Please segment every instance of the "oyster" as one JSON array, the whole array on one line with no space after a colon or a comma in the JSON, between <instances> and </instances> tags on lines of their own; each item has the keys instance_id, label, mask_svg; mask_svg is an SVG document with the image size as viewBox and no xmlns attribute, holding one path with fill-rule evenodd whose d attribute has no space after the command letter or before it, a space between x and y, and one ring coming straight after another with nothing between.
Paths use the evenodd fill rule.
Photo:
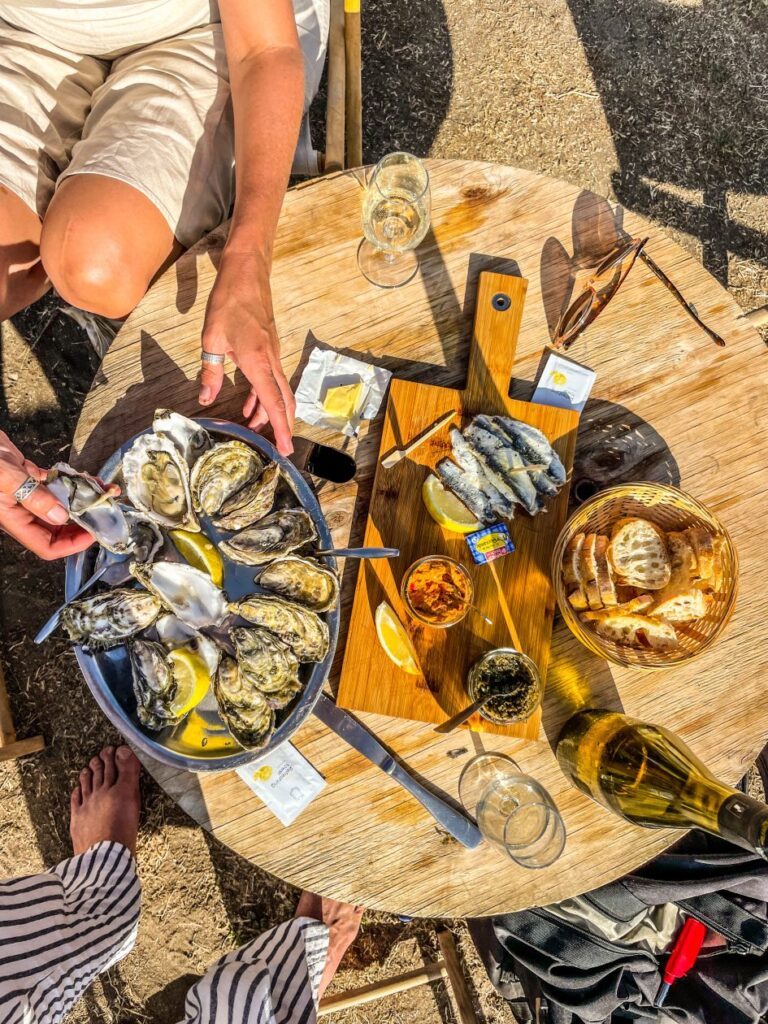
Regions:
<instances>
[{"instance_id":1,"label":"oyster","mask_svg":"<svg viewBox=\"0 0 768 1024\"><path fill-rule=\"evenodd\" d=\"M120 644L152 624L161 610L161 603L154 595L141 590L127 589L114 589L108 592L77 600L66 606L61 616L61 621L71 640L87 649L106 649Z\"/></svg>"},{"instance_id":2,"label":"oyster","mask_svg":"<svg viewBox=\"0 0 768 1024\"><path fill-rule=\"evenodd\" d=\"M258 627L232 629L230 636L235 646L237 662L243 679L253 684L263 695L273 709L284 708L302 688L298 675L298 660L288 645L268 630Z\"/></svg>"},{"instance_id":3,"label":"oyster","mask_svg":"<svg viewBox=\"0 0 768 1024\"><path fill-rule=\"evenodd\" d=\"M175 446L184 459L189 468L193 467L201 455L213 446L213 442L207 431L199 423L180 414L167 409L159 409L155 411L153 422L153 430L155 434L167 437Z\"/></svg>"},{"instance_id":4,"label":"oyster","mask_svg":"<svg viewBox=\"0 0 768 1024\"><path fill-rule=\"evenodd\" d=\"M257 748L265 745L274 729L275 721L274 712L261 692L243 675L236 660L228 655L223 655L213 682L214 694L218 703L221 716L235 738L245 748Z\"/></svg>"},{"instance_id":5,"label":"oyster","mask_svg":"<svg viewBox=\"0 0 768 1024\"><path fill-rule=\"evenodd\" d=\"M250 525L265 516L271 509L280 475L279 467L273 462L268 463L253 449L239 441L230 441L216 445L199 459L192 472L191 489L195 508L211 517L218 528L226 530L238 530Z\"/></svg>"},{"instance_id":6,"label":"oyster","mask_svg":"<svg viewBox=\"0 0 768 1024\"><path fill-rule=\"evenodd\" d=\"M154 625L154 629L160 642L170 651L182 647L186 647L198 654L205 662L211 677L216 672L221 654L221 649L213 639L199 634L193 629L185 624L171 613L165 612L159 616Z\"/></svg>"},{"instance_id":7,"label":"oyster","mask_svg":"<svg viewBox=\"0 0 768 1024\"><path fill-rule=\"evenodd\" d=\"M316 613L299 604L269 595L252 595L228 606L230 610L253 624L267 629L289 646L300 662L318 662L323 660L328 652L330 643L328 626Z\"/></svg>"},{"instance_id":8,"label":"oyster","mask_svg":"<svg viewBox=\"0 0 768 1024\"><path fill-rule=\"evenodd\" d=\"M288 509L275 512L267 516L254 525L236 534L227 541L221 542L220 551L232 560L249 565L260 565L271 561L279 556L285 555L307 543L316 540L317 534L310 516L302 509Z\"/></svg>"},{"instance_id":9,"label":"oyster","mask_svg":"<svg viewBox=\"0 0 768 1024\"><path fill-rule=\"evenodd\" d=\"M149 518L126 506L122 505L111 496L97 479L77 471L65 463L58 463L49 472L46 482L47 488L68 511L71 520L85 529L106 549L117 554L133 554L139 561L148 562L152 560L162 545L163 539L160 530Z\"/></svg>"},{"instance_id":10,"label":"oyster","mask_svg":"<svg viewBox=\"0 0 768 1024\"><path fill-rule=\"evenodd\" d=\"M192 507L189 483L189 468L179 450L169 438L158 434L149 433L141 435L123 457L122 470L127 494L134 506L165 528L200 532L200 527Z\"/></svg>"},{"instance_id":11,"label":"oyster","mask_svg":"<svg viewBox=\"0 0 768 1024\"><path fill-rule=\"evenodd\" d=\"M195 641L170 651L161 643L144 640L134 640L129 647L134 693L136 698L138 719L149 729L157 730L177 724L203 699L218 668L219 650L212 641L201 637Z\"/></svg>"},{"instance_id":12,"label":"oyster","mask_svg":"<svg viewBox=\"0 0 768 1024\"><path fill-rule=\"evenodd\" d=\"M293 555L289 555L269 563L257 578L259 585L287 599L295 601L317 612L325 612L338 603L339 583L336 573L314 560Z\"/></svg>"},{"instance_id":13,"label":"oyster","mask_svg":"<svg viewBox=\"0 0 768 1024\"><path fill-rule=\"evenodd\" d=\"M185 625L197 629L221 624L227 613L227 604L225 595L206 573L185 563L159 561L151 564L139 564L133 561L129 567L130 573Z\"/></svg>"}]
</instances>

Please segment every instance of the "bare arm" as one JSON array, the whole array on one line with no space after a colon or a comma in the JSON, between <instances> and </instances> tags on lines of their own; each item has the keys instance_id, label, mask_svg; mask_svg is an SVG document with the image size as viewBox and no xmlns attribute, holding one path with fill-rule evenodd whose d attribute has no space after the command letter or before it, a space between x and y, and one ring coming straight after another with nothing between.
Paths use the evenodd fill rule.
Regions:
<instances>
[{"instance_id":1,"label":"bare arm","mask_svg":"<svg viewBox=\"0 0 768 1024\"><path fill-rule=\"evenodd\" d=\"M290 454L295 402L281 366L269 285L274 237L296 145L303 108L304 86L303 61L290 0L219 0L229 70L234 114L236 174L236 200L231 228L208 304L202 339L204 351L230 354L252 385L242 413L256 429L271 421L279 451ZM218 394L223 380L223 367L204 365L200 393L201 404L210 404Z\"/></svg>"}]
</instances>

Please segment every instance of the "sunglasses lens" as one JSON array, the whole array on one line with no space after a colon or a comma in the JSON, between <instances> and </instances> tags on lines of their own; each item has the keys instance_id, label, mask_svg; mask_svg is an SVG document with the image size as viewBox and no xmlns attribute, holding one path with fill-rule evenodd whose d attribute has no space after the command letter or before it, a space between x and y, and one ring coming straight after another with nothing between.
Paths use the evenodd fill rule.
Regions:
<instances>
[{"instance_id":1,"label":"sunglasses lens","mask_svg":"<svg viewBox=\"0 0 768 1024\"><path fill-rule=\"evenodd\" d=\"M579 296L567 310L559 322L554 339L555 344L562 343L568 343L582 330L590 323L590 314L594 296L589 290Z\"/></svg>"}]
</instances>

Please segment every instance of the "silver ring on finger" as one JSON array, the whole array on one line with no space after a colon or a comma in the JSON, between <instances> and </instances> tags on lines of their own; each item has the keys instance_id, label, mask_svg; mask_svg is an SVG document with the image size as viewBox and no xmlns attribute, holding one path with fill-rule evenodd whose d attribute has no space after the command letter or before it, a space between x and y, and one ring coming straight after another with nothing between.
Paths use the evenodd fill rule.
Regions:
<instances>
[{"instance_id":1,"label":"silver ring on finger","mask_svg":"<svg viewBox=\"0 0 768 1024\"><path fill-rule=\"evenodd\" d=\"M24 482L20 485L14 493L14 497L17 502L21 503L30 497L31 494L40 486L40 482L31 477L28 476Z\"/></svg>"},{"instance_id":2,"label":"silver ring on finger","mask_svg":"<svg viewBox=\"0 0 768 1024\"><path fill-rule=\"evenodd\" d=\"M221 354L202 351L201 354L201 358L202 362L211 365L222 365L225 361L225 355Z\"/></svg>"}]
</instances>

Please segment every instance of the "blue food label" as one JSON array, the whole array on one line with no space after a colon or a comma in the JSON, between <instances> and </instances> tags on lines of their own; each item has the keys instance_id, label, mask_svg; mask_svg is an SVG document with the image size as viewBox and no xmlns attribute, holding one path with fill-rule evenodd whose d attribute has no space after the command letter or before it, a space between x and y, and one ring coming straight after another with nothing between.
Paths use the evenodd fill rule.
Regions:
<instances>
[{"instance_id":1,"label":"blue food label","mask_svg":"<svg viewBox=\"0 0 768 1024\"><path fill-rule=\"evenodd\" d=\"M482 564L489 562L510 553L514 552L515 548L508 529L504 524L498 523L466 536L466 540L475 563Z\"/></svg>"}]
</instances>

